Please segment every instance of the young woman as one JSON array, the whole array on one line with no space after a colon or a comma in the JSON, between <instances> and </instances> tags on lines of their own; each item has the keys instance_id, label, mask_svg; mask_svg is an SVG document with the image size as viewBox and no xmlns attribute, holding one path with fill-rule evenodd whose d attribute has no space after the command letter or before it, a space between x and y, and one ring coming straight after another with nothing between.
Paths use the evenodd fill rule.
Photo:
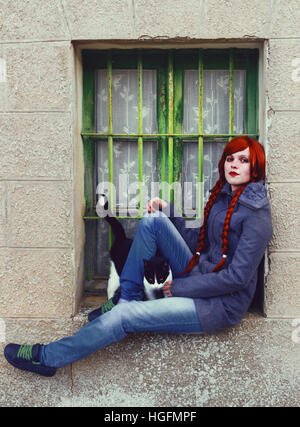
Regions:
<instances>
[{"instance_id":1,"label":"young woman","mask_svg":"<svg viewBox=\"0 0 300 427\"><path fill-rule=\"evenodd\" d=\"M121 276L121 299L111 310L95 318L74 335L46 345L36 344L32 346L12 344L7 345L4 352L7 361L17 368L34 372L47 376L53 376L58 368L78 360L103 347L121 340L130 332L152 331L162 333L211 333L221 331L238 323L248 310L255 292L258 268L272 234L271 213L264 182L265 174L265 156L263 148L260 143L249 137L238 137L231 140L226 146L219 162L219 178L212 190L204 211L204 220L200 229L185 228L185 220L174 216L174 210L168 218L164 213L168 207L168 203L156 197L148 203L148 212L141 221ZM142 293L143 259L154 255L157 248L169 259L174 278L172 283L168 283L164 290L168 298L151 301L141 301Z\"/></svg>"}]
</instances>

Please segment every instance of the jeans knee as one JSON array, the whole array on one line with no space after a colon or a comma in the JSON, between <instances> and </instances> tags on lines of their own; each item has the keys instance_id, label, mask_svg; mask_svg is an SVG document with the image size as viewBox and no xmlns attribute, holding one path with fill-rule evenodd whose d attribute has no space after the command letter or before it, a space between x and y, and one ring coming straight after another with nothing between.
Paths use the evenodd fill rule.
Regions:
<instances>
[{"instance_id":1,"label":"jeans knee","mask_svg":"<svg viewBox=\"0 0 300 427\"><path fill-rule=\"evenodd\" d=\"M117 342L124 338L126 335L126 333L123 326L123 315L124 309L123 305L126 305L126 303L121 303L123 304L118 304L110 311L102 316L99 316L100 321L101 323L101 317L103 322L99 326L104 328L110 331L111 335L112 335L113 341Z\"/></svg>"},{"instance_id":2,"label":"jeans knee","mask_svg":"<svg viewBox=\"0 0 300 427\"><path fill-rule=\"evenodd\" d=\"M155 220L153 215L147 214L144 216L143 216L139 222L139 226L138 224L139 229L152 229Z\"/></svg>"},{"instance_id":3,"label":"jeans knee","mask_svg":"<svg viewBox=\"0 0 300 427\"><path fill-rule=\"evenodd\" d=\"M132 323L133 325L135 323L135 319L140 316L138 314L141 307L141 306L138 301L132 300L134 301L130 301L127 303L122 303L117 305L114 310L116 311L116 315L118 316L118 321L121 329L124 336L129 332L130 332L132 328Z\"/></svg>"},{"instance_id":4,"label":"jeans knee","mask_svg":"<svg viewBox=\"0 0 300 427\"><path fill-rule=\"evenodd\" d=\"M164 213L160 211L156 211L155 213L146 213L142 218L139 223L140 226L143 227L151 227L159 221L163 219L165 219L164 220L168 218Z\"/></svg>"}]
</instances>

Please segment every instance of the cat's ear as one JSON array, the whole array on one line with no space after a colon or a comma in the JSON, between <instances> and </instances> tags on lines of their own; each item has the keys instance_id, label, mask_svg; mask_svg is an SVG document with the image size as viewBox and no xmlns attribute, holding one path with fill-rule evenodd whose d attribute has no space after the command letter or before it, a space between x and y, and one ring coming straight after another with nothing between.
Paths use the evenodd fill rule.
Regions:
<instances>
[{"instance_id":1,"label":"cat's ear","mask_svg":"<svg viewBox=\"0 0 300 427\"><path fill-rule=\"evenodd\" d=\"M168 258L164 258L164 264L163 262L164 266L169 266L169 262Z\"/></svg>"},{"instance_id":2,"label":"cat's ear","mask_svg":"<svg viewBox=\"0 0 300 427\"><path fill-rule=\"evenodd\" d=\"M145 268L148 264L148 260L143 259L144 264Z\"/></svg>"}]
</instances>

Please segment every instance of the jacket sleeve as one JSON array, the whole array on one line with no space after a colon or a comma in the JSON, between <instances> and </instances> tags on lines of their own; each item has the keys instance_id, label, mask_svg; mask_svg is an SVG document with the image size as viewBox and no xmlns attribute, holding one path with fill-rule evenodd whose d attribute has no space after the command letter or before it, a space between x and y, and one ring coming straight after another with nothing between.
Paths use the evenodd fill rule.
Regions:
<instances>
[{"instance_id":1,"label":"jacket sleeve","mask_svg":"<svg viewBox=\"0 0 300 427\"><path fill-rule=\"evenodd\" d=\"M256 272L272 234L272 227L269 206L266 213L266 208L251 212L244 222L240 239L233 257L231 263L217 273L210 273L202 274L194 269L189 276L182 278L174 278L171 289L172 296L177 296L195 298L206 298L224 295L239 291L247 287L249 282Z\"/></svg>"}]
</instances>

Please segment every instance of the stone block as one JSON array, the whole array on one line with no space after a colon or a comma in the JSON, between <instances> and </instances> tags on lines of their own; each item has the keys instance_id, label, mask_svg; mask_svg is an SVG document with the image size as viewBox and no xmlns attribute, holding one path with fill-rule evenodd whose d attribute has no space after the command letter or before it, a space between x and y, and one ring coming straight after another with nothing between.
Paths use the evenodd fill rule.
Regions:
<instances>
[{"instance_id":1,"label":"stone block","mask_svg":"<svg viewBox=\"0 0 300 427\"><path fill-rule=\"evenodd\" d=\"M6 211L7 211L6 190L6 186L5 182L0 182L0 247L6 245L7 239L7 216Z\"/></svg>"},{"instance_id":2,"label":"stone block","mask_svg":"<svg viewBox=\"0 0 300 427\"><path fill-rule=\"evenodd\" d=\"M290 181L294 180L296 181L300 179L300 170L299 166L300 158L300 147L295 142L300 140L300 130L299 126L300 118L300 112L296 112L276 112L273 116L271 124L268 130L268 181Z\"/></svg>"},{"instance_id":3,"label":"stone block","mask_svg":"<svg viewBox=\"0 0 300 427\"><path fill-rule=\"evenodd\" d=\"M115 0L63 0L64 7L71 34L72 40L97 39L95 40L105 39L130 39L134 38L133 7L131 1Z\"/></svg>"},{"instance_id":4,"label":"stone block","mask_svg":"<svg viewBox=\"0 0 300 427\"><path fill-rule=\"evenodd\" d=\"M300 110L300 43L298 39L272 39L269 43L269 67L266 82L266 88L269 98L269 107L276 111L277 110Z\"/></svg>"},{"instance_id":5,"label":"stone block","mask_svg":"<svg viewBox=\"0 0 300 427\"><path fill-rule=\"evenodd\" d=\"M160 39L173 38L177 37L184 38L197 38L202 37L206 38L205 34L205 30L209 31L209 24L207 20L209 16L208 10L209 6L204 1L194 1L184 2L180 0L166 0L162 2L158 0L154 0L150 2L146 0L136 0L134 10L135 22L138 38L145 39L149 39L153 38ZM206 29L203 29L203 24Z\"/></svg>"},{"instance_id":6,"label":"stone block","mask_svg":"<svg viewBox=\"0 0 300 427\"><path fill-rule=\"evenodd\" d=\"M261 2L267 4L269 8L268 16L270 20L270 27L266 38L280 38L278 37L287 38L287 37L294 38L298 38L299 36L300 4L298 0L290 0L286 1L278 0L272 0L272 2ZM249 1L250 6L252 1Z\"/></svg>"},{"instance_id":7,"label":"stone block","mask_svg":"<svg viewBox=\"0 0 300 427\"><path fill-rule=\"evenodd\" d=\"M300 237L299 233L300 225L300 219L299 215L300 209L300 189L298 183L286 183L276 184L274 183L270 185L270 199L274 232L270 244L271 251L276 250L298 251L300 248Z\"/></svg>"},{"instance_id":8,"label":"stone block","mask_svg":"<svg viewBox=\"0 0 300 427\"><path fill-rule=\"evenodd\" d=\"M49 181L28 181L26 182L10 182L7 184L8 188L8 208L9 246L16 247L37 247L41 248L52 247L72 247L72 203L73 195L71 182Z\"/></svg>"},{"instance_id":9,"label":"stone block","mask_svg":"<svg viewBox=\"0 0 300 427\"><path fill-rule=\"evenodd\" d=\"M70 180L72 175L72 139L70 130L71 124L69 113L9 113L5 114L0 114L0 179L47 179Z\"/></svg>"},{"instance_id":10,"label":"stone block","mask_svg":"<svg viewBox=\"0 0 300 427\"><path fill-rule=\"evenodd\" d=\"M0 44L0 111L4 111L5 97L6 88L7 80L7 70L6 61L4 57L3 49L3 45ZM0 9L0 14L1 12L1 7Z\"/></svg>"},{"instance_id":11,"label":"stone block","mask_svg":"<svg viewBox=\"0 0 300 427\"><path fill-rule=\"evenodd\" d=\"M266 286L266 313L268 317L281 317L300 318L300 301L299 297L300 293L300 253L272 253L270 256L270 272L267 279Z\"/></svg>"},{"instance_id":12,"label":"stone block","mask_svg":"<svg viewBox=\"0 0 300 427\"><path fill-rule=\"evenodd\" d=\"M2 249L0 251L0 317L45 318L51 318L70 317L73 311L74 289L74 276L72 258L72 254L70 250L57 249Z\"/></svg>"},{"instance_id":13,"label":"stone block","mask_svg":"<svg viewBox=\"0 0 300 427\"><path fill-rule=\"evenodd\" d=\"M299 2L295 0L288 1L274 0L267 2L256 0L248 0L244 1L238 0L213 0L208 2L204 1L193 3L198 3L204 14L204 23L201 32L205 38L236 38L249 40L257 38L262 38L266 39L274 37L299 37L299 25L300 11Z\"/></svg>"},{"instance_id":14,"label":"stone block","mask_svg":"<svg viewBox=\"0 0 300 427\"><path fill-rule=\"evenodd\" d=\"M270 3L257 0L248 1L232 0L191 0L184 2L180 0L166 0L162 2L158 0L137 0L133 1L111 0L93 0L89 1L69 0L63 0L67 20L70 28L72 39L82 40L86 39L95 40L123 40L145 40L149 39L162 40L178 38L185 39L237 39L250 40L260 38L281 37L299 37L298 24L300 14L299 1L291 0L288 4L279 0L275 0Z\"/></svg>"},{"instance_id":15,"label":"stone block","mask_svg":"<svg viewBox=\"0 0 300 427\"><path fill-rule=\"evenodd\" d=\"M5 106L7 111L51 111L55 110L66 111L70 110L71 98L71 50L70 46L63 43L40 43L24 44L20 43L18 44L6 45L3 49L4 57L6 61L7 74L6 95Z\"/></svg>"},{"instance_id":16,"label":"stone block","mask_svg":"<svg viewBox=\"0 0 300 427\"><path fill-rule=\"evenodd\" d=\"M178 0L167 0L163 2L156 0L150 2L146 0L136 0L134 10L137 33L139 38L168 38L183 37L201 39L236 39L249 40L283 36L298 37L299 33L299 25L300 9L298 0L292 0L287 4L279 0L275 0L271 3L257 0L252 1L228 0L192 0L185 2Z\"/></svg>"},{"instance_id":17,"label":"stone block","mask_svg":"<svg viewBox=\"0 0 300 427\"><path fill-rule=\"evenodd\" d=\"M9 1L1 1L0 14L0 41L47 40L57 40L68 39L69 35L66 22L63 15L63 11L58 0L50 0L46 2L42 2L39 0L32 0L28 1L20 0L14 0L13 2Z\"/></svg>"}]
</instances>

